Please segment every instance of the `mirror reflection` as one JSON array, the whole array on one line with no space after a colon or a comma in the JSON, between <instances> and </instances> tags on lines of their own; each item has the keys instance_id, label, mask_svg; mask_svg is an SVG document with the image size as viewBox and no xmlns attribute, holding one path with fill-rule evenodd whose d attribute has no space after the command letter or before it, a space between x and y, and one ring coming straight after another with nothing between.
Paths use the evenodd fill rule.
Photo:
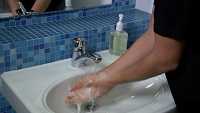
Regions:
<instances>
[{"instance_id":1,"label":"mirror reflection","mask_svg":"<svg viewBox=\"0 0 200 113\"><path fill-rule=\"evenodd\" d=\"M11 16L24 15L31 13L37 13L53 11L60 10L69 10L87 8L101 6L106 5L110 5L112 4L112 0L0 0L0 18Z\"/></svg>"}]
</instances>

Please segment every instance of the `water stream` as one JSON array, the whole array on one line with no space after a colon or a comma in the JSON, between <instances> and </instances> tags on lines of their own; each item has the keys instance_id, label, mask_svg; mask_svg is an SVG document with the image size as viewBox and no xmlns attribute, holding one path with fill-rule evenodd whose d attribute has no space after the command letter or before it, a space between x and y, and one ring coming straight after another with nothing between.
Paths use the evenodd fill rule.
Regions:
<instances>
[{"instance_id":1,"label":"water stream","mask_svg":"<svg viewBox=\"0 0 200 113\"><path fill-rule=\"evenodd\" d=\"M81 104L77 104L77 113L81 113Z\"/></svg>"},{"instance_id":2,"label":"water stream","mask_svg":"<svg viewBox=\"0 0 200 113\"><path fill-rule=\"evenodd\" d=\"M77 108L77 113L81 113L83 111L82 108L83 107L84 107L84 111L86 111L90 113L94 113L95 107L96 107L95 100L92 93L92 89L90 87L88 90L89 102L87 103L84 104L86 105L80 104L76 104Z\"/></svg>"}]
</instances>

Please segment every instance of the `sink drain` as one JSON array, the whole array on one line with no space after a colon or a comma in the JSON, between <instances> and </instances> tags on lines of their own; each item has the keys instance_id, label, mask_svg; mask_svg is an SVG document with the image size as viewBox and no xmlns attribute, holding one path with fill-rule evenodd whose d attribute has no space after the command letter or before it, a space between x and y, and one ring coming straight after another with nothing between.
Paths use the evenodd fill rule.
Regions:
<instances>
[{"instance_id":1,"label":"sink drain","mask_svg":"<svg viewBox=\"0 0 200 113\"><path fill-rule=\"evenodd\" d=\"M83 105L83 110L87 112L95 111L97 107L97 106L96 102L88 102Z\"/></svg>"}]
</instances>

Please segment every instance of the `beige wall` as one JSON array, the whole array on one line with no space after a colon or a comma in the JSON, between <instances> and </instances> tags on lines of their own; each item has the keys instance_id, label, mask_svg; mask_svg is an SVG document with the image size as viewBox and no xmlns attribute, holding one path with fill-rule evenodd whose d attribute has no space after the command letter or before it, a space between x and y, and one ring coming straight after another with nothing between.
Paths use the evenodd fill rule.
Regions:
<instances>
[{"instance_id":1,"label":"beige wall","mask_svg":"<svg viewBox=\"0 0 200 113\"><path fill-rule=\"evenodd\" d=\"M147 12L151 13L152 12L153 4L154 0L136 0L136 8L144 11Z\"/></svg>"},{"instance_id":2,"label":"beige wall","mask_svg":"<svg viewBox=\"0 0 200 113\"><path fill-rule=\"evenodd\" d=\"M82 8L83 6L86 7L93 7L98 5L98 7L101 3L101 5L112 4L112 0L73 0L71 1L72 3L72 7L76 9L78 8Z\"/></svg>"}]
</instances>

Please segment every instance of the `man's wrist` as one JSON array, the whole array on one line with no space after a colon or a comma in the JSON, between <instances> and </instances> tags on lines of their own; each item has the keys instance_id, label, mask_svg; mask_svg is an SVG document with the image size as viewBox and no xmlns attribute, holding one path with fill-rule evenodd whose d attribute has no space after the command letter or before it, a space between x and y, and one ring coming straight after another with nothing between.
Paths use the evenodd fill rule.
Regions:
<instances>
[{"instance_id":1,"label":"man's wrist","mask_svg":"<svg viewBox=\"0 0 200 113\"><path fill-rule=\"evenodd\" d=\"M102 84L113 86L117 86L119 84L117 80L116 82L116 78L110 73L111 72L107 70L103 70L98 73L98 77L96 78L98 78L101 83L102 81L101 85Z\"/></svg>"},{"instance_id":2,"label":"man's wrist","mask_svg":"<svg viewBox=\"0 0 200 113\"><path fill-rule=\"evenodd\" d=\"M30 12L35 12L35 11L31 9Z\"/></svg>"}]
</instances>

